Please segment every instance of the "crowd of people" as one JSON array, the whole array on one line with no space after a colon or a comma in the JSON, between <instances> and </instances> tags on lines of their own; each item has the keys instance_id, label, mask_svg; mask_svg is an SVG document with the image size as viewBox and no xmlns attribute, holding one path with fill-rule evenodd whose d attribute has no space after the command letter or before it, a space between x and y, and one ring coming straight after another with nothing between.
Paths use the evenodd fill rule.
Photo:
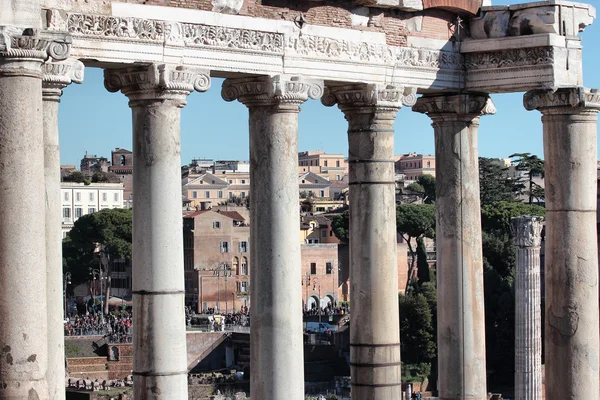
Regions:
<instances>
[{"instance_id":1,"label":"crowd of people","mask_svg":"<svg viewBox=\"0 0 600 400\"><path fill-rule=\"evenodd\" d=\"M348 313L346 306L337 306L337 304L329 305L321 309L320 314L328 316L331 315L343 315ZM319 315L319 308L313 302L313 308L303 311L304 316L315 316Z\"/></svg>"},{"instance_id":2,"label":"crowd of people","mask_svg":"<svg viewBox=\"0 0 600 400\"><path fill-rule=\"evenodd\" d=\"M132 326L132 322L131 311L123 309L107 314L94 313L85 315L74 315L65 317L64 330L66 336L77 336L100 335L107 337L111 343L124 343L131 342Z\"/></svg>"}]
</instances>

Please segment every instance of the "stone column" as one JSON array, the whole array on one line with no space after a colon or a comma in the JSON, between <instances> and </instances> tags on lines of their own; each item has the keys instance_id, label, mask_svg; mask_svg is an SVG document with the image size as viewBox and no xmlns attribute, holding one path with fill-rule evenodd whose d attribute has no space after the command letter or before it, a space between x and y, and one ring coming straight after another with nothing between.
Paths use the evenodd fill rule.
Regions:
<instances>
[{"instance_id":1,"label":"stone column","mask_svg":"<svg viewBox=\"0 0 600 400\"><path fill-rule=\"evenodd\" d=\"M112 92L120 91L129 98L133 116L133 143L134 163L133 188L134 192L133 205L133 350L134 399L146 399L183 400L188 398L186 334L184 311L184 278L182 236L182 218L180 158L180 109L185 106L187 97L193 90L204 91L210 87L210 78L207 71L184 67L166 65L153 65L144 67L105 71L105 87Z\"/></svg>"},{"instance_id":2,"label":"stone column","mask_svg":"<svg viewBox=\"0 0 600 400\"><path fill-rule=\"evenodd\" d=\"M58 112L60 99L63 89L72 82L79 83L83 81L84 66L81 62L74 60L68 60L63 62L48 62L43 65L43 79L42 83L43 105L43 130L45 193L46 274L48 331L47 337L48 343L48 371L47 375L49 394L49 398L58 400L65 399L65 377L63 284L62 236L61 221L62 221L60 192L60 159L58 125Z\"/></svg>"},{"instance_id":3,"label":"stone column","mask_svg":"<svg viewBox=\"0 0 600 400\"><path fill-rule=\"evenodd\" d=\"M541 357L542 353L541 330L541 293L540 262L541 234L543 226L542 218L524 216L522 217L511 218L511 226L515 241L516 249L516 265L515 294L516 298L515 305L515 400L542 400L542 364Z\"/></svg>"},{"instance_id":4,"label":"stone column","mask_svg":"<svg viewBox=\"0 0 600 400\"><path fill-rule=\"evenodd\" d=\"M357 322L350 325L350 336L352 388L352 398L360 400L379 400L398 399L402 398L399 325L396 214L394 167L394 120L404 101L414 104L415 95L404 97L404 88L384 87L373 85L355 84L328 87L322 102L329 107L338 104L348 122L350 206L350 270L352 317Z\"/></svg>"},{"instance_id":5,"label":"stone column","mask_svg":"<svg viewBox=\"0 0 600 400\"><path fill-rule=\"evenodd\" d=\"M438 365L439 395L442 400L487 400L483 271L477 136L480 115L495 113L495 108L487 95L465 95L422 96L413 108L415 112L426 113L433 121L436 151L436 204L437 212L436 235L437 262L438 322Z\"/></svg>"},{"instance_id":6,"label":"stone column","mask_svg":"<svg viewBox=\"0 0 600 400\"><path fill-rule=\"evenodd\" d=\"M271 78L266 77L226 80L222 89L223 98L227 101L239 100L249 108L250 143L250 195L250 216L252 260L250 271L251 320L251 397L259 399L275 399L304 400L304 378L301 279L300 244L297 237L299 222L298 155L297 135L299 106L309 98L319 98L324 88L321 82L308 82L300 77L276 76Z\"/></svg>"},{"instance_id":7,"label":"stone column","mask_svg":"<svg viewBox=\"0 0 600 400\"><path fill-rule=\"evenodd\" d=\"M44 198L44 156L42 100L42 63L50 57L56 60L66 59L70 47L60 35L51 35L37 30L38 26L23 27L29 20L36 21L34 15L39 15L39 0L37 4L37 14L33 14L31 1L8 3L2 0L0 9L10 6L15 19L14 23L20 27L0 25L0 205L0 302L0 399L48 399L47 370L48 366L46 274L45 227L45 209L39 205ZM35 210L35 217L26 211Z\"/></svg>"},{"instance_id":8,"label":"stone column","mask_svg":"<svg viewBox=\"0 0 600 400\"><path fill-rule=\"evenodd\" d=\"M547 90L536 90L525 93L524 104L528 110L538 109L542 114L544 141L546 202L547 220L546 225L545 288L545 367L546 399L551 400L574 399L599 400L599 320L597 230L596 224L597 188L597 114L600 109L600 93L579 87L559 89L555 92Z\"/></svg>"}]
</instances>

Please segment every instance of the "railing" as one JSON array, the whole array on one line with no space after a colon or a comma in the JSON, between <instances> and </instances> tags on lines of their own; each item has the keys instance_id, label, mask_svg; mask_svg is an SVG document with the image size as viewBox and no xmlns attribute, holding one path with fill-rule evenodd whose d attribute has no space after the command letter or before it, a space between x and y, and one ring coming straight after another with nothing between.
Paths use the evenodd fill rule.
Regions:
<instances>
[{"instance_id":1,"label":"railing","mask_svg":"<svg viewBox=\"0 0 600 400\"><path fill-rule=\"evenodd\" d=\"M219 325L212 326L211 324L206 324L202 325L195 325L187 326L187 331L192 332L227 332L246 333L250 333L250 326L244 326L232 324L228 324L223 327Z\"/></svg>"}]
</instances>

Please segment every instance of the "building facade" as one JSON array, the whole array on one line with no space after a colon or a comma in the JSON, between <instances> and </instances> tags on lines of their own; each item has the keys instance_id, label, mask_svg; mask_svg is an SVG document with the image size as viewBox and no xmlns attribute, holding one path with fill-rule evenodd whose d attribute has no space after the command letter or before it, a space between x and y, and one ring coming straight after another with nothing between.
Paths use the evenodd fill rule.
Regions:
<instances>
[{"instance_id":1,"label":"building facade","mask_svg":"<svg viewBox=\"0 0 600 400\"><path fill-rule=\"evenodd\" d=\"M61 203L62 225L61 223L63 239L71 229L75 221L84 215L91 214L102 209L123 208L123 199L124 191L123 184L117 183L92 183L88 185L82 183L62 182L60 191Z\"/></svg>"}]
</instances>

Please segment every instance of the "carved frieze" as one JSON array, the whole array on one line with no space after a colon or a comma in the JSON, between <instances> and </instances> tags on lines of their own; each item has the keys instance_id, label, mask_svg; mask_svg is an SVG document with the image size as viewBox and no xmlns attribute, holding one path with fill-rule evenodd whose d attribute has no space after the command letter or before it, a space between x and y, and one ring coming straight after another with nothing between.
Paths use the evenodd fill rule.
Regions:
<instances>
[{"instance_id":1,"label":"carved frieze","mask_svg":"<svg viewBox=\"0 0 600 400\"><path fill-rule=\"evenodd\" d=\"M544 224L544 220L540 217L523 216L521 217L515 217L511 218L511 230L517 247L540 247L542 238L541 234Z\"/></svg>"},{"instance_id":2,"label":"carved frieze","mask_svg":"<svg viewBox=\"0 0 600 400\"><path fill-rule=\"evenodd\" d=\"M600 92L596 89L591 89L580 87L574 87L572 88L560 88L556 90L548 89L532 90L525 93L523 101L524 107L528 110L539 110L569 107L579 107L600 110Z\"/></svg>"},{"instance_id":3,"label":"carved frieze","mask_svg":"<svg viewBox=\"0 0 600 400\"><path fill-rule=\"evenodd\" d=\"M298 76L277 75L273 77L264 77L233 79L226 79L222 87L222 96L225 101L232 101L237 100L249 107L258 106L276 106L282 108L298 109L298 106L308 100L308 98L317 99L323 95L323 81L308 80Z\"/></svg>"},{"instance_id":4,"label":"carved frieze","mask_svg":"<svg viewBox=\"0 0 600 400\"><path fill-rule=\"evenodd\" d=\"M554 51L553 47L532 47L534 48L512 49L474 53L468 53L464 55L464 65L467 70L489 69L500 68L519 67L537 65L553 65L554 61Z\"/></svg>"},{"instance_id":5,"label":"carved frieze","mask_svg":"<svg viewBox=\"0 0 600 400\"><path fill-rule=\"evenodd\" d=\"M194 91L207 91L210 87L210 76L209 71L197 68L160 64L153 64L147 67L138 67L114 70L105 70L105 86L108 91L113 92L121 91L132 100L144 100L167 99L180 100L184 103L187 96Z\"/></svg>"}]
</instances>

